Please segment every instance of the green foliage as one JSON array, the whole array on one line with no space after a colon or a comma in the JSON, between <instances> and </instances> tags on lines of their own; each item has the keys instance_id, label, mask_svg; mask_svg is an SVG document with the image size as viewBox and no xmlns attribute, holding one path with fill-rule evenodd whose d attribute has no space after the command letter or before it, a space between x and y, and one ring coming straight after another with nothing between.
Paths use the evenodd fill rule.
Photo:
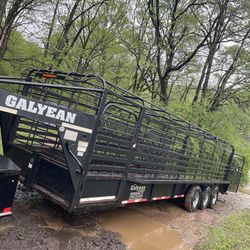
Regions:
<instances>
[{"instance_id":1,"label":"green foliage","mask_svg":"<svg viewBox=\"0 0 250 250\"><path fill-rule=\"evenodd\" d=\"M4 60L0 61L0 75L6 75L19 76L23 69L29 66L41 66L42 56L42 52L38 45L25 39L22 34L18 32L14 32L11 36L9 41L8 44L7 50L5 54Z\"/></svg>"},{"instance_id":2,"label":"green foliage","mask_svg":"<svg viewBox=\"0 0 250 250\"><path fill-rule=\"evenodd\" d=\"M250 140L249 136L250 132L250 110L246 111L239 109L237 105L233 103L223 106L220 110L213 112L207 112L205 108L201 105L195 105L193 106L187 103L181 104L176 102L170 104L168 108L172 112L189 121L200 126L210 132L234 145L237 153L244 155L246 161L244 167L243 172L242 184L246 184L248 181L248 173L250 169Z\"/></svg>"},{"instance_id":3,"label":"green foliage","mask_svg":"<svg viewBox=\"0 0 250 250\"><path fill-rule=\"evenodd\" d=\"M235 249L240 250L245 250L249 249L250 243L250 210L247 210L239 214L229 215L231 216L227 217L223 224L220 226L212 228L206 241L196 248L198 250L231 250Z\"/></svg>"}]
</instances>

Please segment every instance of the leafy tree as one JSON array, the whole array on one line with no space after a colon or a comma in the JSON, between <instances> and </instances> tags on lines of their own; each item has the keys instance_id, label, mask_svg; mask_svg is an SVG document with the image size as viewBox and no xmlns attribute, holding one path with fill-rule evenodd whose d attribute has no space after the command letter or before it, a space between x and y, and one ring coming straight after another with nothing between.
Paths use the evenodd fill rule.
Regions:
<instances>
[{"instance_id":1,"label":"leafy tree","mask_svg":"<svg viewBox=\"0 0 250 250\"><path fill-rule=\"evenodd\" d=\"M18 32L13 32L9 39L8 46L6 50L4 59L0 62L0 74L5 75L13 75L20 76L21 73L23 69L29 66L35 66L39 67L41 64L43 58L42 55L42 50L38 47L36 43L28 41L24 38L22 34Z\"/></svg>"},{"instance_id":2,"label":"leafy tree","mask_svg":"<svg viewBox=\"0 0 250 250\"><path fill-rule=\"evenodd\" d=\"M1 0L0 5L0 60L2 60L6 51L8 41L13 31L15 31L18 26L22 25L22 23L26 21L25 20L26 15L36 7L42 3L43 2L32 0L10 0L12 1L5 0Z\"/></svg>"}]
</instances>

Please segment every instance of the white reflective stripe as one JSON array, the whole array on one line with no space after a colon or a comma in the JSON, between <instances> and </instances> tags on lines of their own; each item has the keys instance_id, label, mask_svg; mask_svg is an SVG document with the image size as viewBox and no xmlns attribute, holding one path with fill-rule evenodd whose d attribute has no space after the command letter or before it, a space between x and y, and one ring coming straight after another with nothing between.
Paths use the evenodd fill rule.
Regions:
<instances>
[{"instance_id":1,"label":"white reflective stripe","mask_svg":"<svg viewBox=\"0 0 250 250\"><path fill-rule=\"evenodd\" d=\"M96 197L82 198L80 199L80 203L91 202L103 201L108 200L113 200L117 197L115 196L102 196L100 197Z\"/></svg>"},{"instance_id":2,"label":"white reflective stripe","mask_svg":"<svg viewBox=\"0 0 250 250\"><path fill-rule=\"evenodd\" d=\"M171 199L171 197L169 196L159 196L161 197L156 197L152 198L152 200L156 200L167 199Z\"/></svg>"},{"instance_id":3,"label":"white reflective stripe","mask_svg":"<svg viewBox=\"0 0 250 250\"><path fill-rule=\"evenodd\" d=\"M69 128L80 131L88 133L92 133L93 130L88 128L82 127L75 125L69 124L71 123L62 122L61 126L68 128Z\"/></svg>"},{"instance_id":4,"label":"white reflective stripe","mask_svg":"<svg viewBox=\"0 0 250 250\"><path fill-rule=\"evenodd\" d=\"M122 201L122 204L129 204L133 203L144 202L149 201L147 199L143 198L141 199L134 199Z\"/></svg>"},{"instance_id":5,"label":"white reflective stripe","mask_svg":"<svg viewBox=\"0 0 250 250\"><path fill-rule=\"evenodd\" d=\"M184 197L184 195L175 195L174 198L179 198Z\"/></svg>"},{"instance_id":6,"label":"white reflective stripe","mask_svg":"<svg viewBox=\"0 0 250 250\"><path fill-rule=\"evenodd\" d=\"M1 111L13 114L17 114L17 110L5 107L1 106L0 107L0 111Z\"/></svg>"},{"instance_id":7,"label":"white reflective stripe","mask_svg":"<svg viewBox=\"0 0 250 250\"><path fill-rule=\"evenodd\" d=\"M4 213L0 213L0 217L10 215L13 213L11 212L8 212Z\"/></svg>"}]
</instances>

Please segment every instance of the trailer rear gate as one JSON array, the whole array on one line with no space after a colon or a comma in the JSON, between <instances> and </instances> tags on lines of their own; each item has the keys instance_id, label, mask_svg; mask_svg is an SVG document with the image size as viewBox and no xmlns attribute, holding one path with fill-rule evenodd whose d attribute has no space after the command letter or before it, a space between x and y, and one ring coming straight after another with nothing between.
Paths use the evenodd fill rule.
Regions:
<instances>
[{"instance_id":1,"label":"trailer rear gate","mask_svg":"<svg viewBox=\"0 0 250 250\"><path fill-rule=\"evenodd\" d=\"M225 193L231 181L233 189L237 189L241 175L244 158L235 155L233 146L226 142L190 123L173 115L166 111L92 74L84 75L76 73L67 73L37 69L31 69L25 73L22 79L0 77L0 83L4 86L12 84L18 87L15 94L4 90L0 90L0 122L2 129L3 146L5 154L11 158L16 164L22 168L22 180L27 187L35 188L51 199L70 211L81 209L100 209L129 203L183 197L191 185L198 184L202 186L213 185L218 185L221 191Z\"/></svg>"}]
</instances>

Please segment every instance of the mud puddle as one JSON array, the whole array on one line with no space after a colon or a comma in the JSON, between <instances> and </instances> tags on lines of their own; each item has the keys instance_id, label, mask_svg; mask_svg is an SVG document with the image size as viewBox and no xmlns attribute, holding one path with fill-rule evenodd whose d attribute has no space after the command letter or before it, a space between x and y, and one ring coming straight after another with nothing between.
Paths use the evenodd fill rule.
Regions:
<instances>
[{"instance_id":1,"label":"mud puddle","mask_svg":"<svg viewBox=\"0 0 250 250\"><path fill-rule=\"evenodd\" d=\"M98 221L106 230L117 232L122 235L122 240L130 250L177 250L181 249L186 250L191 249L187 244L183 242L180 236L177 231L171 228L165 224L139 211L130 207L128 208L120 208L113 211L108 211L103 213L99 216Z\"/></svg>"},{"instance_id":2,"label":"mud puddle","mask_svg":"<svg viewBox=\"0 0 250 250\"><path fill-rule=\"evenodd\" d=\"M30 192L28 193L17 190L16 197L13 208L13 216L1 218L0 223L0 250L25 250L29 249L42 250L46 249L61 250L103 250L110 249L125 250L125 243L130 249L147 250L187 249L194 248L207 234L209 228L215 226L228 215L244 209L250 209L250 195L241 193L236 194L230 192L226 195L221 195L215 209L207 209L203 211L199 210L195 213L190 213L184 210L182 202L177 200L171 201L163 201L129 205L126 207L100 213L96 213L84 215L68 214L59 207L43 199L39 194Z\"/></svg>"},{"instance_id":3,"label":"mud puddle","mask_svg":"<svg viewBox=\"0 0 250 250\"><path fill-rule=\"evenodd\" d=\"M61 208L44 199L38 193L24 193L17 189L16 198L13 208L13 216L1 218L0 225L0 250L25 250L30 249L43 250L47 249L60 250L88 250L111 249L121 250L125 249L118 234L104 230L98 226L95 219L96 215L92 214L85 215L69 214L61 209Z\"/></svg>"}]
</instances>

